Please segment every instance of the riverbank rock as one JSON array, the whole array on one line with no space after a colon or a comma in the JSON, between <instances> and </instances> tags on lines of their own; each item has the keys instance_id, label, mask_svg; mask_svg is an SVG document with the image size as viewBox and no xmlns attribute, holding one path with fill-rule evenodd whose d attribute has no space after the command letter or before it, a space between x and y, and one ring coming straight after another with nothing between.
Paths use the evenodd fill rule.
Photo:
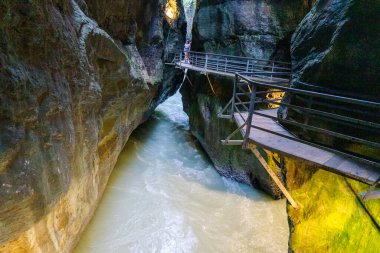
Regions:
<instances>
[{"instance_id":1,"label":"riverbank rock","mask_svg":"<svg viewBox=\"0 0 380 253\"><path fill-rule=\"evenodd\" d=\"M47 1L12 1L4 0L0 4L0 103L0 252L70 252L92 216L119 154L132 131L149 116L156 106L177 88L162 80L175 80L176 72L166 73L162 58L169 52L164 47L168 29L161 10L163 1L111 1L79 1L69 0ZM173 40L168 47L174 50L181 46L176 32L171 32Z\"/></svg>"},{"instance_id":2,"label":"riverbank rock","mask_svg":"<svg viewBox=\"0 0 380 253\"><path fill-rule=\"evenodd\" d=\"M270 1L218 1L204 0L199 2L199 9L195 19L192 48L196 51L200 51L268 59L290 61L290 38L294 30L310 8L313 1L288 1L284 2ZM281 197L281 193L252 153L239 147L223 146L219 142L236 129L235 124L227 120L217 118L217 115L232 97L233 80L210 75L210 79L217 94L213 94L205 77L194 73L188 73L192 84L186 81L181 92L183 96L184 107L190 119L190 129L200 142L212 160L219 173L226 176L261 189L275 198Z\"/></svg>"}]
</instances>

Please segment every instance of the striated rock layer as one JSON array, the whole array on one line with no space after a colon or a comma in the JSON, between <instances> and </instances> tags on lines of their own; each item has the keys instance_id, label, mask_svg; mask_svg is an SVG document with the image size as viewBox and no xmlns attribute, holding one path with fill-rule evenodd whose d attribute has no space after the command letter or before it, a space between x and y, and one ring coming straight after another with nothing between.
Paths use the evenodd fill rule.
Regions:
<instances>
[{"instance_id":1,"label":"striated rock layer","mask_svg":"<svg viewBox=\"0 0 380 253\"><path fill-rule=\"evenodd\" d=\"M171 33L171 42L164 41L168 31L161 12L164 1L143 0L129 1L104 1L62 0L20 1L4 0L0 4L0 109L0 252L69 252L75 245L81 232L89 221L97 205L119 153L133 130L148 117L157 104L176 89L167 83L175 83L176 76L175 72L166 73L162 57L182 44L176 31Z\"/></svg>"}]
</instances>

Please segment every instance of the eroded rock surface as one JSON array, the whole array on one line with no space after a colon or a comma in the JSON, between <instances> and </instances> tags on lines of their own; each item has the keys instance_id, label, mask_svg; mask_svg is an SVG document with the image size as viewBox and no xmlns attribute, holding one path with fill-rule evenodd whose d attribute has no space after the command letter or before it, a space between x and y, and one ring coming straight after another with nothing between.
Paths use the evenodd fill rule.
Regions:
<instances>
[{"instance_id":1,"label":"eroded rock surface","mask_svg":"<svg viewBox=\"0 0 380 253\"><path fill-rule=\"evenodd\" d=\"M291 46L291 52L294 75L293 85L297 87L308 88L298 83L298 81L306 82L321 88L314 90L361 99L380 102L380 71L380 41L379 37L380 31L380 3L376 1L345 1L337 0L331 1L319 0L299 26L293 36ZM309 102L312 108L319 109L329 112L357 118L363 120L380 123L380 110L353 104L333 102L317 99L305 102L304 97L290 97L286 98L293 104L305 106ZM308 121L310 125L324 128L363 139L380 142L380 136L376 131L372 131L365 128L358 128L358 124L343 125L333 121L328 121L312 115L306 119L304 115L293 110L284 109L281 113L281 117L287 117L299 122ZM359 155L367 158L380 160L380 152L378 148L373 148L353 142L299 129L291 129L297 134L303 138ZM319 102L327 103L327 105L316 104Z\"/></svg>"},{"instance_id":2,"label":"eroded rock surface","mask_svg":"<svg viewBox=\"0 0 380 253\"><path fill-rule=\"evenodd\" d=\"M58 0L54 1L5 1L0 2L0 83L0 241L0 252L69 252L75 244L97 205L119 153L133 130L148 117L157 104L176 88L168 84L176 78L175 71L165 75L163 60L165 50L165 38L168 28L161 13L163 1L109 1ZM167 47L173 50L180 44L178 34L171 32L172 40Z\"/></svg>"},{"instance_id":3,"label":"eroded rock surface","mask_svg":"<svg viewBox=\"0 0 380 253\"><path fill-rule=\"evenodd\" d=\"M201 51L267 59L274 59L286 61L290 61L290 38L294 30L310 8L313 1L220 1L202 0L199 5L199 10L196 16L193 38L193 50ZM232 96L232 90L233 80L213 76L209 76L217 94L213 94L205 77L190 72L191 84L185 83L182 90L185 111L189 114L191 130L203 146L211 158L220 174L254 186L262 189L274 197L279 198L281 193L257 160L249 151L243 150L239 147L224 146L220 145L220 140L224 139L236 128L235 124L226 120L217 118L217 114L228 102Z\"/></svg>"},{"instance_id":4,"label":"eroded rock surface","mask_svg":"<svg viewBox=\"0 0 380 253\"><path fill-rule=\"evenodd\" d=\"M380 101L379 71L380 63L379 59L380 31L379 21L380 5L379 1L363 1L319 0L300 24L293 36L291 44L291 53L294 75L293 86L307 88L298 83L299 80L321 87L313 90L375 101ZM288 159L286 181L292 195L301 205L299 210L288 207L289 218L291 229L291 250L298 252L374 252L379 250L380 234L379 223L380 217L378 201L362 201L358 194L368 190L368 186L316 168L298 161ZM380 156L379 149L340 140L336 138L294 128L289 128L296 134L303 138L371 159L379 160ZM310 108L318 109L379 123L379 111L367 109L356 105L334 103L330 102L325 106L315 104L319 99L314 99ZM379 142L380 136L377 131L359 130L356 125L345 125L312 116L307 120L310 125ZM279 115L301 122L305 122L306 115L283 108ZM306 105L300 97L286 96L287 101L296 105ZM346 110L336 109L333 105L346 106Z\"/></svg>"},{"instance_id":5,"label":"eroded rock surface","mask_svg":"<svg viewBox=\"0 0 380 253\"><path fill-rule=\"evenodd\" d=\"M198 16L196 20L193 46L195 50L236 55L242 55L280 60L291 61L294 69L294 86L299 79L324 88L334 89L337 95L345 95L379 101L379 71L379 26L377 25L380 11L378 1L332 1L322 0L308 2L302 1L214 1L200 1ZM297 210L288 205L289 222L291 231L289 246L289 252L376 252L379 247L379 226L380 216L378 202L372 201L364 202L358 197L358 193L367 191L368 186L325 171L303 161L298 161L286 158L283 178L292 196L301 207ZM231 98L232 88L232 81L209 75L216 94L213 94L205 77L195 74L189 74L192 84L186 83L182 90L185 108L190 117L191 131L200 141L221 174L258 187L276 197L280 196L266 173L252 153L237 148L221 146L219 140L223 139L236 128L235 124L222 119L217 119L216 115ZM352 152L378 159L380 155L376 149L339 142L332 138L302 133L303 137ZM319 119L310 119L317 126L328 126L331 130L354 132L348 128L324 122ZM380 137L378 133L355 131L358 136L375 140ZM272 153L259 150L271 167L275 169ZM289 110L287 116L291 115L296 120L303 121L303 115L294 116ZM364 118L363 114L358 116L375 122L380 117L374 116ZM363 108L350 108L348 115L353 116L355 111ZM298 103L291 97L286 97L293 103ZM310 11L312 2L316 2L314 6Z\"/></svg>"}]
</instances>

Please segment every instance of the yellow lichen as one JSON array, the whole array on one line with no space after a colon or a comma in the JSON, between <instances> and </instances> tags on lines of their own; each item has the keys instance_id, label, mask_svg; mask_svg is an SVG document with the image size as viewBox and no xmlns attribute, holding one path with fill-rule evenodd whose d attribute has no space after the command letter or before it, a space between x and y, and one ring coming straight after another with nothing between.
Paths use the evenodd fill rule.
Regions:
<instances>
[{"instance_id":1,"label":"yellow lichen","mask_svg":"<svg viewBox=\"0 0 380 253\"><path fill-rule=\"evenodd\" d=\"M266 97L267 100L271 100L275 102L281 102L281 101L285 94L285 92L280 92L280 90L276 89L269 89L270 93L267 94ZM270 108L277 108L280 106L278 105L273 103L269 103L268 106Z\"/></svg>"},{"instance_id":2,"label":"yellow lichen","mask_svg":"<svg viewBox=\"0 0 380 253\"><path fill-rule=\"evenodd\" d=\"M311 174L308 173L308 166L292 159L286 159L287 173L295 175L291 170L296 170L298 174L297 180L303 178L304 180L301 184L295 185L290 182L292 177L287 176L289 189L293 197L298 203L302 203L302 208L296 210L288 206L288 213L293 224L291 240L292 250L298 252L377 252L380 247L380 232L376 224L380 219L380 214L379 210L380 204L378 201L366 202L361 202L357 196L359 192L364 191L369 187L363 184L323 170L318 170ZM304 176L299 175L304 173L309 174ZM365 205L367 210L362 207Z\"/></svg>"}]
</instances>

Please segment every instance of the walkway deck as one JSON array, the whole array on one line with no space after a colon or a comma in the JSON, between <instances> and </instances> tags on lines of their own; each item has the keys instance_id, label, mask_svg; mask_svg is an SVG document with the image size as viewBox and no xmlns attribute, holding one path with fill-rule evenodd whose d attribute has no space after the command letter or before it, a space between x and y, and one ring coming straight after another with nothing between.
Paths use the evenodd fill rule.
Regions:
<instances>
[{"instance_id":1,"label":"walkway deck","mask_svg":"<svg viewBox=\"0 0 380 253\"><path fill-rule=\"evenodd\" d=\"M367 184L373 184L380 176L380 171L370 167L364 164L338 154L321 149L299 142L291 140L281 136L257 129L252 128L249 137L249 142L262 147L268 150L290 157L307 161L319 165L324 169L334 173L360 181ZM293 135L283 128L280 124L269 118L253 114L252 122L256 127L260 127L274 132L280 134L295 137ZM234 120L239 127L243 126L247 119L249 113L234 113ZM268 110L259 110L260 113L275 117L277 114L277 109L272 109ZM244 126L241 131L242 135L244 136L246 132L246 128Z\"/></svg>"},{"instance_id":2,"label":"walkway deck","mask_svg":"<svg viewBox=\"0 0 380 253\"><path fill-rule=\"evenodd\" d=\"M220 70L207 69L190 64L188 64L181 62L177 62L176 66L182 69L189 69L200 73L209 74L214 74L216 75L228 77L235 78L235 72L227 72ZM261 82L276 84L280 83L287 84L289 83L289 79L282 78L270 77L267 78L255 76L251 76L250 79L254 81Z\"/></svg>"},{"instance_id":3,"label":"walkway deck","mask_svg":"<svg viewBox=\"0 0 380 253\"><path fill-rule=\"evenodd\" d=\"M194 52L190 52L189 63L185 63L183 53L178 53L170 64L182 69L189 69L206 75L211 74L234 78L234 89L232 99L218 115L219 118L234 119L238 128L221 143L229 145L238 145L247 144L252 152L256 152L251 143L277 153L282 157L287 156L313 163L328 171L371 185L368 193L363 193L363 199L369 199L380 198L380 191L373 191L380 181L380 164L375 161L365 159L359 156L336 150L332 147L327 147L298 138L290 133L278 124L276 110L260 110L258 104L267 104L268 108L274 105L281 106L302 113L305 117L303 123L288 119L281 119L281 122L334 138L346 140L373 148L380 149L380 143L375 141L341 133L310 123L309 116L317 116L328 122L339 124L343 127L352 127L359 130L368 129L372 132L380 131L380 124L374 120L380 113L380 103L341 96L339 92L329 93L317 86L299 82L302 88L289 87L292 74L289 63L236 56ZM366 108L368 114L375 112L374 119L364 120L340 114L342 110L351 110L352 107ZM272 172L262 157L258 158L284 194L296 209L296 204L280 181ZM300 105L289 104L281 100L281 93L302 97L306 102ZM243 135L243 140L234 140L230 139L240 131ZM319 103L325 105L326 109L316 106ZM208 80L213 91L214 91L209 78Z\"/></svg>"},{"instance_id":4,"label":"walkway deck","mask_svg":"<svg viewBox=\"0 0 380 253\"><path fill-rule=\"evenodd\" d=\"M290 78L291 73L290 64L285 62L265 60L246 57L214 54L195 52L190 52L189 63L185 63L184 53L176 54L171 64L181 69L187 69L206 74L214 74L216 75L234 78L236 73L246 73L247 75L252 77L251 73L261 73L259 76L255 74L255 80L276 83L288 83ZM277 76L272 75L273 73Z\"/></svg>"}]
</instances>

